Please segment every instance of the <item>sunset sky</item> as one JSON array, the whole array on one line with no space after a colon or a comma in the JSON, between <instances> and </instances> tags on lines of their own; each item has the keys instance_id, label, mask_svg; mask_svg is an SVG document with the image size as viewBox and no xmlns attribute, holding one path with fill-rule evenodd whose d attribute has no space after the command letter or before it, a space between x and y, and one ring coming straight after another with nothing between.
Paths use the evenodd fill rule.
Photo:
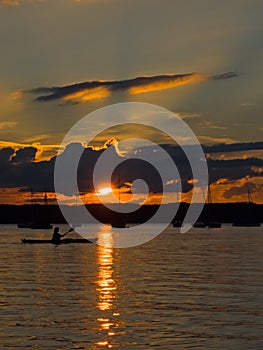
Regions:
<instances>
[{"instance_id":1,"label":"sunset sky","mask_svg":"<svg viewBox=\"0 0 263 350\"><path fill-rule=\"evenodd\" d=\"M193 130L207 154L213 200L218 202L245 201L248 183L255 202L263 203L263 115L262 96L263 74L263 27L262 22L263 4L262 0L231 0L227 1L209 0L19 0L0 0L0 46L1 50L0 79L0 163L2 171L0 177L0 202L20 204L30 199L30 187L40 196L53 165L53 160L67 131L83 116L101 107L120 102L145 102L158 105L178 114ZM95 142L95 146L102 146L111 138L118 140L125 137L127 130L120 128L109 134L105 133ZM98 157L98 149L88 149L91 159ZM187 200L190 194L186 188L182 198ZM48 188L49 196L54 198L51 184ZM135 128L133 132L135 137L139 133ZM93 202L91 195L87 202Z\"/></svg>"}]
</instances>

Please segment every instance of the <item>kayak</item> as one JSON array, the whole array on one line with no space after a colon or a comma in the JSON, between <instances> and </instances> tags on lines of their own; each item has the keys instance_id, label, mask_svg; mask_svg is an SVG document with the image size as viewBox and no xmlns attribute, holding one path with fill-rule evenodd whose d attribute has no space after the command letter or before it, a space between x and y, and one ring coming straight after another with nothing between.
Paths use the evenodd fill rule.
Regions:
<instances>
[{"instance_id":1,"label":"kayak","mask_svg":"<svg viewBox=\"0 0 263 350\"><path fill-rule=\"evenodd\" d=\"M49 240L45 239L21 239L22 243L27 244L53 244L57 245L62 244L81 243L94 243L93 241L85 239L78 239L66 238L68 239L63 239L59 242L56 242L50 239Z\"/></svg>"}]
</instances>

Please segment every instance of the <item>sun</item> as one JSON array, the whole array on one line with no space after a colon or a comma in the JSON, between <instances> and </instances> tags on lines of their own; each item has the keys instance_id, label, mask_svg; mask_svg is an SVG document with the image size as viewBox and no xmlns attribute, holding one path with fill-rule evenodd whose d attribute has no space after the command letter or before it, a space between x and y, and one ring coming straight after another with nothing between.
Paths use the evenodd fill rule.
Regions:
<instances>
[{"instance_id":1,"label":"sun","mask_svg":"<svg viewBox=\"0 0 263 350\"><path fill-rule=\"evenodd\" d=\"M110 187L105 187L98 190L98 195L106 195L110 193L112 193L112 188Z\"/></svg>"}]
</instances>

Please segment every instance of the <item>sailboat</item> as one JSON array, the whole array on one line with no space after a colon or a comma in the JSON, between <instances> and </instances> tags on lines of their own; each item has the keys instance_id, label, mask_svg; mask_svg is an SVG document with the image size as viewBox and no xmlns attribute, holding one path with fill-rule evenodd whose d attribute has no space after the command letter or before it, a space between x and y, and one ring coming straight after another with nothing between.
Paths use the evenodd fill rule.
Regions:
<instances>
[{"instance_id":1,"label":"sailboat","mask_svg":"<svg viewBox=\"0 0 263 350\"><path fill-rule=\"evenodd\" d=\"M207 204L208 206L207 205L208 211L207 209L208 215L208 221L206 221L205 225L210 228L221 228L221 223L217 221L214 221L213 218L212 210L213 208L212 197L211 193L210 184L208 186Z\"/></svg>"},{"instance_id":2,"label":"sailboat","mask_svg":"<svg viewBox=\"0 0 263 350\"><path fill-rule=\"evenodd\" d=\"M17 224L17 227L20 228L31 228L32 222L33 221L25 221L27 222L22 222ZM30 197L31 208L31 212L32 210L31 214L33 218L34 201L33 196L33 189L31 188L30 194L31 198Z\"/></svg>"},{"instance_id":3,"label":"sailboat","mask_svg":"<svg viewBox=\"0 0 263 350\"><path fill-rule=\"evenodd\" d=\"M114 228L127 228L127 225L125 221L123 220L118 220L114 221L114 219L111 223L111 226ZM119 174L118 177L118 198L119 202L118 204L120 207L121 203L121 199L120 186Z\"/></svg>"},{"instance_id":4,"label":"sailboat","mask_svg":"<svg viewBox=\"0 0 263 350\"><path fill-rule=\"evenodd\" d=\"M52 229L52 225L47 221L46 217L43 218L34 220L30 222L22 223L20 223L16 226L19 228L41 229ZM44 195L45 209L44 214L47 215L46 210L47 212L48 202L46 188L46 186L45 185ZM35 204L33 198L33 192L31 189L31 202L32 210L35 206Z\"/></svg>"},{"instance_id":5,"label":"sailboat","mask_svg":"<svg viewBox=\"0 0 263 350\"><path fill-rule=\"evenodd\" d=\"M207 201L208 207L207 205L208 211L208 216L207 214L208 219L205 221L197 220L193 225L194 228L207 228L205 227L212 228L221 228L221 223L217 221L212 220L213 215L212 215L211 211L212 207L211 208L212 200L210 185L208 187L208 194ZM172 221L173 227L182 227L182 221Z\"/></svg>"},{"instance_id":6,"label":"sailboat","mask_svg":"<svg viewBox=\"0 0 263 350\"><path fill-rule=\"evenodd\" d=\"M175 217L172 222L172 226L176 228L181 228L183 224L183 221L181 220L175 220ZM176 180L176 197L177 203L179 203L179 199L178 184L178 180Z\"/></svg>"},{"instance_id":7,"label":"sailboat","mask_svg":"<svg viewBox=\"0 0 263 350\"><path fill-rule=\"evenodd\" d=\"M192 226L195 228L205 228L206 226L206 224L202 221L199 220L195 222ZM183 221L181 220L175 220L175 218L172 222L172 226L176 228L181 228L183 225ZM178 188L176 192L177 194L177 202L179 202L179 199Z\"/></svg>"},{"instance_id":8,"label":"sailboat","mask_svg":"<svg viewBox=\"0 0 263 350\"><path fill-rule=\"evenodd\" d=\"M246 215L244 215L236 220L233 224L232 226L237 227L259 227L261 224L259 220L255 217L253 210L254 203L253 202L252 195L249 188L249 186L247 183L247 197L248 195L247 206Z\"/></svg>"}]
</instances>

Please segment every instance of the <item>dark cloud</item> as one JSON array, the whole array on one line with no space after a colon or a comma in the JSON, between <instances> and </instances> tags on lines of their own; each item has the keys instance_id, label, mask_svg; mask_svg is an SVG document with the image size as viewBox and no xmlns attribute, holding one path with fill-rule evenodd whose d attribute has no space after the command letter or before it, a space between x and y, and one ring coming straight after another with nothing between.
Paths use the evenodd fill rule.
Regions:
<instances>
[{"instance_id":1,"label":"dark cloud","mask_svg":"<svg viewBox=\"0 0 263 350\"><path fill-rule=\"evenodd\" d=\"M2 166L3 166L9 163L10 160L13 155L14 155L15 151L13 148L9 147L1 149L0 150L0 162ZM2 172L2 169L1 170Z\"/></svg>"},{"instance_id":2,"label":"dark cloud","mask_svg":"<svg viewBox=\"0 0 263 350\"><path fill-rule=\"evenodd\" d=\"M211 77L212 80L219 80L233 78L237 76L237 73L235 72L229 72L225 73L217 75Z\"/></svg>"},{"instance_id":3,"label":"dark cloud","mask_svg":"<svg viewBox=\"0 0 263 350\"><path fill-rule=\"evenodd\" d=\"M263 142L251 142L249 143L223 144L219 144L211 146L202 145L204 152L208 155L207 159L207 165L208 163L210 183L213 183L222 178L225 178L231 180L236 180L247 176L254 177L262 176L263 159L252 157L237 159L212 159L208 156L213 153L223 154L253 150L263 150ZM181 173L185 178L189 172L189 167L187 164L187 160L183 151L179 146L171 145L162 145L162 146L181 169ZM193 149L195 146L190 145L185 147L189 153L194 153Z\"/></svg>"},{"instance_id":4,"label":"dark cloud","mask_svg":"<svg viewBox=\"0 0 263 350\"><path fill-rule=\"evenodd\" d=\"M50 87L38 87L28 92L39 95L35 100L38 101L42 101L46 102L60 99L74 103L86 102L91 100L103 98L108 96L113 92L118 90L127 92L130 94L137 94L167 89L181 85L199 81L216 80L222 80L236 77L238 73L230 72L212 76L208 76L198 73L175 74L169 75L162 75L146 77L138 77L131 79L116 81L88 81L64 86Z\"/></svg>"},{"instance_id":5,"label":"dark cloud","mask_svg":"<svg viewBox=\"0 0 263 350\"><path fill-rule=\"evenodd\" d=\"M233 197L234 196L240 196L248 193L248 188L251 195L252 194L259 190L259 187L262 187L263 185L256 185L250 182L248 182L240 186L232 186L231 188L224 192L223 197L227 199L229 199Z\"/></svg>"},{"instance_id":6,"label":"dark cloud","mask_svg":"<svg viewBox=\"0 0 263 350\"><path fill-rule=\"evenodd\" d=\"M225 153L242 151L257 150L263 150L263 142L261 141L259 142L237 143L229 144L218 144L210 146L203 146L204 151L207 153Z\"/></svg>"},{"instance_id":7,"label":"dark cloud","mask_svg":"<svg viewBox=\"0 0 263 350\"><path fill-rule=\"evenodd\" d=\"M10 148L1 149L0 152L0 184L1 188L21 188L21 191L28 191L32 188L36 192L43 192L45 187L49 193L54 191L54 168L56 157L60 157L63 161L67 162L71 158L71 154L75 154L76 149L83 151L80 163L78 169L78 182L80 192L87 193L93 191L93 170L96 163L105 150L105 148L97 149L90 148L85 148L79 143L72 143L65 148L64 152L53 158L47 161L34 161L37 150L35 147L27 147L17 150ZM257 170L263 168L263 159L254 158L220 160L208 159L208 164L210 179L210 183L215 183L221 179L226 179L230 182L246 178L258 177L262 176L262 172ZM113 184L122 186L127 182L132 182L138 178L144 179L146 183L150 184L150 192L157 192L162 191L162 184L159 176L152 166L141 160L128 160L122 156L123 163L114 172L112 180ZM191 181L192 177L191 167L183 151L177 145L161 145L170 155L175 162L178 168L182 182L183 192L188 192L192 187ZM258 146L263 143L251 144L252 143L232 145L230 152L235 148L239 150ZM167 174L167 184L166 191L170 188L175 189L174 174ZM225 198L229 198L236 193L244 193L245 188L233 188L233 190L225 193ZM114 147L111 148L111 157L119 158L120 156ZM66 195L72 195L76 193L76 189L68 188ZM227 145L218 145L212 147L221 147L225 152ZM150 151L145 148L141 148L141 153ZM103 183L105 174L98 180ZM207 146L203 146L205 150Z\"/></svg>"},{"instance_id":8,"label":"dark cloud","mask_svg":"<svg viewBox=\"0 0 263 350\"><path fill-rule=\"evenodd\" d=\"M38 150L34 147L27 147L25 148L24 148L17 150L15 154L12 158L11 161L15 164L30 162L34 161Z\"/></svg>"},{"instance_id":9,"label":"dark cloud","mask_svg":"<svg viewBox=\"0 0 263 350\"><path fill-rule=\"evenodd\" d=\"M208 162L209 173L210 183L213 183L222 178L225 178L231 180L236 180L241 179L245 177L255 177L262 176L260 172L254 170L263 166L263 160L256 158L248 158L246 159L240 159L218 160L213 160L209 159Z\"/></svg>"}]
</instances>

